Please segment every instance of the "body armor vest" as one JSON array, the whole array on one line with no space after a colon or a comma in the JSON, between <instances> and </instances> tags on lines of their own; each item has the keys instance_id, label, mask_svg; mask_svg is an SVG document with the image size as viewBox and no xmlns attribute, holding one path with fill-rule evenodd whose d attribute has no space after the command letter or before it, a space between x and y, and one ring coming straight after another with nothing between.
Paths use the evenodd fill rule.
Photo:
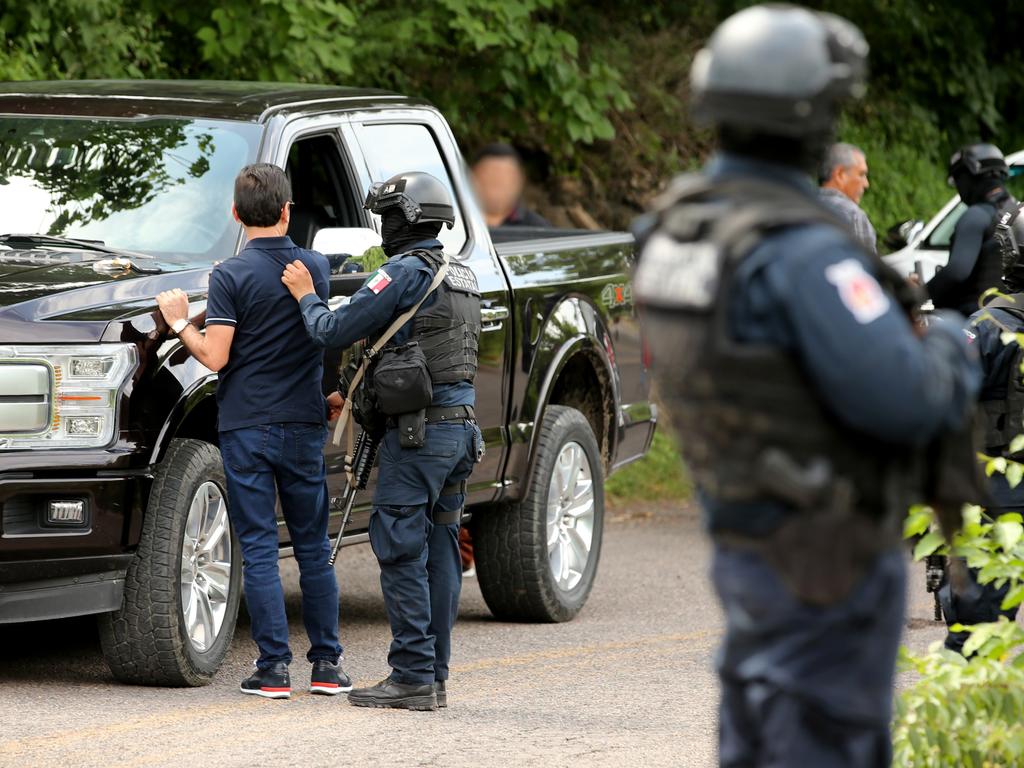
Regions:
<instances>
[{"instance_id":1,"label":"body armor vest","mask_svg":"<svg viewBox=\"0 0 1024 768\"><path fill-rule=\"evenodd\" d=\"M994 209L991 221L985 232L977 260L970 274L953 295L949 301L950 306L957 309L968 317L979 308L979 300L983 293L992 288L1002 288L1002 258L999 244L994 236L997 223L1003 214L1010 211L1016 211L1018 204L1011 195L1005 193L1002 197L988 203Z\"/></svg>"},{"instance_id":2,"label":"body armor vest","mask_svg":"<svg viewBox=\"0 0 1024 768\"><path fill-rule=\"evenodd\" d=\"M1005 398L1001 400L985 400L980 403L985 415L985 452L992 456L1004 456L1011 458L1009 447L1013 439L1024 432L1024 378L1021 367L1024 362L1024 348L1018 345L1010 362ZM986 304L986 309L999 309L1013 316L1018 324L1014 327L1004 329L1015 333L1024 327L1024 293L1019 293L1008 297L1000 296ZM1012 458L1022 459L1019 450ZM999 322L993 319L988 319L983 322Z\"/></svg>"},{"instance_id":3,"label":"body armor vest","mask_svg":"<svg viewBox=\"0 0 1024 768\"><path fill-rule=\"evenodd\" d=\"M747 502L771 498L798 509L819 509L841 498L843 503L875 515L904 509L913 499L916 473L909 472L908 450L854 432L829 412L792 354L781 347L735 341L729 327L736 269L768 233L790 226L819 222L843 228L843 224L819 203L776 183L751 180L716 181L700 175L681 178L660 202L659 225L644 245L634 287L643 311L660 392L678 434L686 461L700 489L722 502ZM900 279L877 259L879 280L891 296Z\"/></svg>"},{"instance_id":4,"label":"body armor vest","mask_svg":"<svg viewBox=\"0 0 1024 768\"><path fill-rule=\"evenodd\" d=\"M448 271L443 282L436 289L433 303L417 312L413 320L413 329L410 341L416 341L424 352L433 385L474 381L478 365L479 336L481 331L481 316L480 293L476 277L472 270L460 262L450 261ZM427 250L418 250L411 253L426 262L436 271L443 261L439 253Z\"/></svg>"}]
</instances>

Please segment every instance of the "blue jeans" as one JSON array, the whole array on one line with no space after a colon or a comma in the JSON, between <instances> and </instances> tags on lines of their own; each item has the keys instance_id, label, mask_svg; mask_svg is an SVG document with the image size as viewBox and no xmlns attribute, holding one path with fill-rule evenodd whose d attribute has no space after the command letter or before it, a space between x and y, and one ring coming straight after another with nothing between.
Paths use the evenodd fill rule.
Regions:
<instances>
[{"instance_id":1,"label":"blue jeans","mask_svg":"<svg viewBox=\"0 0 1024 768\"><path fill-rule=\"evenodd\" d=\"M336 661L343 652L338 640L339 591L334 570L328 563L330 544L327 532L329 505L323 450L327 430L322 425L301 423L277 423L220 432L220 444L228 486L230 517L242 548L245 596L252 623L252 636L259 649L258 667L264 669L278 662L290 663L292 656L288 642L288 624L278 565L278 532L274 504L279 496L300 573L303 621L311 646L307 656L310 662L321 659Z\"/></svg>"},{"instance_id":2,"label":"blue jeans","mask_svg":"<svg viewBox=\"0 0 1024 768\"><path fill-rule=\"evenodd\" d=\"M447 513L456 517L463 507L465 497L461 491L442 493L446 486L456 486L468 478L474 467L478 442L483 440L476 425L468 422L428 424L423 448L406 450L399 446L397 430L389 430L382 441L378 484L369 529L370 542L381 568L381 586L393 637L388 658L393 680L414 685L448 679L452 629L456 619L462 580L461 558L458 544L459 522L437 523L434 518Z\"/></svg>"},{"instance_id":3,"label":"blue jeans","mask_svg":"<svg viewBox=\"0 0 1024 768\"><path fill-rule=\"evenodd\" d=\"M817 768L883 768L891 763L889 729L896 659L905 610L905 568L902 551L879 554L851 595L827 607L804 604L791 594L772 567L758 554L715 542L712 578L726 616L726 634L716 662L721 684L719 761L722 768L784 768L810 766Z\"/></svg>"}]
</instances>

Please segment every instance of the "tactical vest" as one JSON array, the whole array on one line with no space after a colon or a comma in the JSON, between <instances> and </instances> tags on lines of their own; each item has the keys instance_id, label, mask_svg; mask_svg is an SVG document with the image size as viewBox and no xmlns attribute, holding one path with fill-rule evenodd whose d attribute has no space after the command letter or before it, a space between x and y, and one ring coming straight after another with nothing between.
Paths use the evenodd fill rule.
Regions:
<instances>
[{"instance_id":1,"label":"tactical vest","mask_svg":"<svg viewBox=\"0 0 1024 768\"><path fill-rule=\"evenodd\" d=\"M792 226L818 222L835 226L845 232L842 222L820 203L780 184L749 179L716 181L700 175L681 178L659 203L659 227L644 244L633 288L643 313L660 394L680 439L682 452L698 486L720 502L748 502L772 498L797 509L819 509L841 495L855 508L875 515L906 510L908 503L917 500L918 472L910 472L909 450L857 433L842 423L828 410L791 352L779 347L733 340L729 329L736 269L768 233ZM889 295L902 280L875 257L879 279Z\"/></svg>"},{"instance_id":2,"label":"tactical vest","mask_svg":"<svg viewBox=\"0 0 1024 768\"><path fill-rule=\"evenodd\" d=\"M451 260L445 279L435 291L433 303L415 314L411 340L419 344L425 355L432 383L445 384L474 381L478 365L479 337L482 325L481 318L480 292L475 274L465 265ZM424 261L436 271L443 262L439 254L429 250L418 250L411 253Z\"/></svg>"},{"instance_id":3,"label":"tactical vest","mask_svg":"<svg viewBox=\"0 0 1024 768\"><path fill-rule=\"evenodd\" d=\"M984 400L980 403L985 415L985 452L991 456L1010 456L1009 447L1013 439L1024 432L1024 377L1021 366L1024 365L1024 348L1018 345L1011 360L1006 385L1006 397L1001 400ZM1007 296L1000 296L986 304L986 309L999 309L1014 317L1018 322L1017 327L1004 329L1013 333L1024 327L1024 293ZM1021 451L1012 457L1020 461ZM982 322L998 322L993 319L987 319Z\"/></svg>"},{"instance_id":4,"label":"tactical vest","mask_svg":"<svg viewBox=\"0 0 1024 768\"><path fill-rule=\"evenodd\" d=\"M948 305L969 315L978 310L980 297L991 288L1002 288L1002 259L998 241L994 237L997 224L1003 213L1017 210L1018 202L1010 195L1006 194L1001 199L987 203L994 208L991 221L985 232L977 260L969 275L952 295ZM953 242L949 248L952 252Z\"/></svg>"}]
</instances>

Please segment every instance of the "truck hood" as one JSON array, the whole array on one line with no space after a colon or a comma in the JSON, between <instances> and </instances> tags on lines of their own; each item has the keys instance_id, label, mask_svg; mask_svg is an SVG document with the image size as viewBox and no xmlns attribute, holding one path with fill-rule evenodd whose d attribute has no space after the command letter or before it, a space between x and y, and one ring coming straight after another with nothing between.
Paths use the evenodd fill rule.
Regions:
<instances>
[{"instance_id":1,"label":"truck hood","mask_svg":"<svg viewBox=\"0 0 1024 768\"><path fill-rule=\"evenodd\" d=\"M132 270L111 274L96 271L93 264L110 255L87 252L59 252L38 250L0 253L0 344L15 343L95 342L120 336L114 327L136 319L136 330L145 333L154 328L155 295L176 286L191 294L206 293L211 266L185 270L179 265L147 261L138 263L145 267L158 267L167 271L153 275L142 275Z\"/></svg>"}]
</instances>

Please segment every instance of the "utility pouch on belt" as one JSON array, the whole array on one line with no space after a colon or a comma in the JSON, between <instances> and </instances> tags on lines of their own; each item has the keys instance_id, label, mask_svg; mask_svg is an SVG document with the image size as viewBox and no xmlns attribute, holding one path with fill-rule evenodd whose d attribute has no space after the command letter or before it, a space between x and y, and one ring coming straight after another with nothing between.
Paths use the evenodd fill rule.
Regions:
<instances>
[{"instance_id":1,"label":"utility pouch on belt","mask_svg":"<svg viewBox=\"0 0 1024 768\"><path fill-rule=\"evenodd\" d=\"M419 344L414 341L403 345L382 348L372 374L373 387L377 401L382 413L389 416L401 416L405 414L415 414L430 406L432 399L432 383L425 356Z\"/></svg>"},{"instance_id":2,"label":"utility pouch on belt","mask_svg":"<svg viewBox=\"0 0 1024 768\"><path fill-rule=\"evenodd\" d=\"M426 408L418 411L399 415L397 419L400 447L404 449L416 449L421 448L425 445L426 421Z\"/></svg>"},{"instance_id":3,"label":"utility pouch on belt","mask_svg":"<svg viewBox=\"0 0 1024 768\"><path fill-rule=\"evenodd\" d=\"M719 537L724 544L760 553L779 575L784 584L797 599L812 605L827 606L845 599L863 578L878 553L899 545L899 533L892 521L872 518L855 508L853 488L845 478L837 477L826 461L813 461L803 468L787 454L776 449L767 449L759 462L756 480L766 493L795 508L780 527L763 539L726 534Z\"/></svg>"}]
</instances>

